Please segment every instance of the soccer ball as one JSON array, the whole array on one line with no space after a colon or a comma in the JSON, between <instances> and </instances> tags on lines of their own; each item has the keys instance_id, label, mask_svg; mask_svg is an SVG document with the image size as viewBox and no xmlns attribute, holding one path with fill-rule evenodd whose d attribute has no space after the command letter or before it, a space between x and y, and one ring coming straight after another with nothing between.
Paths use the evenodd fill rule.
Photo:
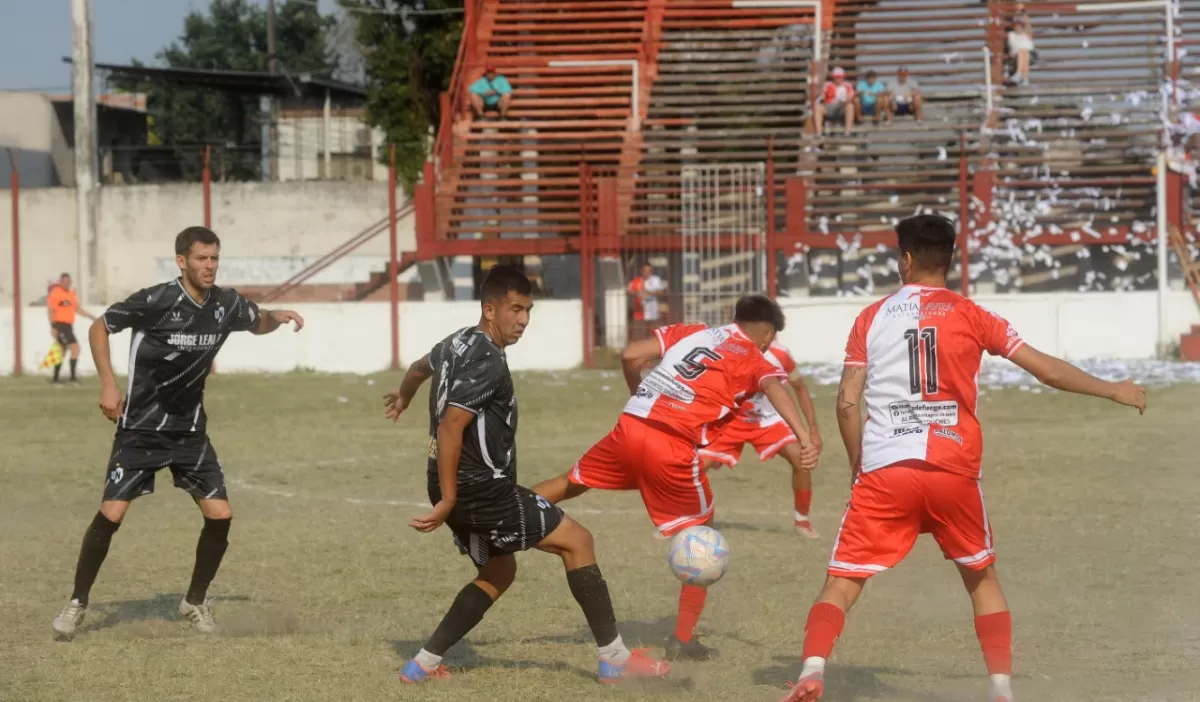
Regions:
<instances>
[{"instance_id":1,"label":"soccer ball","mask_svg":"<svg viewBox=\"0 0 1200 702\"><path fill-rule=\"evenodd\" d=\"M721 533L711 527L703 526L694 526L677 533L672 539L668 555L668 562L675 575L686 584L706 587L719 581L723 576L729 564L730 550L728 543Z\"/></svg>"}]
</instances>

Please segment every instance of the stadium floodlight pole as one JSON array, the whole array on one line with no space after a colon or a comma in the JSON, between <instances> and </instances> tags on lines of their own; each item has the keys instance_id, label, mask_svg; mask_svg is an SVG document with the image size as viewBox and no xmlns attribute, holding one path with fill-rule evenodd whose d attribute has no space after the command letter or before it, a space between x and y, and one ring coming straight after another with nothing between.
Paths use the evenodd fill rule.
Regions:
<instances>
[{"instance_id":1,"label":"stadium floodlight pole","mask_svg":"<svg viewBox=\"0 0 1200 702\"><path fill-rule=\"evenodd\" d=\"M91 32L90 0L71 0L72 31L72 58L73 76L72 81L74 124L74 164L76 212L77 257L78 265L76 288L80 306L86 305L93 297L93 265L96 252L95 229L96 137L94 128L96 113L93 86L93 58Z\"/></svg>"},{"instance_id":2,"label":"stadium floodlight pole","mask_svg":"<svg viewBox=\"0 0 1200 702\"><path fill-rule=\"evenodd\" d=\"M23 344L22 323L20 266L21 261L20 246L20 177L17 161L19 151L9 148L7 151L10 164L11 219L13 282L13 323L14 357L13 376L18 377L23 376L22 342Z\"/></svg>"},{"instance_id":3,"label":"stadium floodlight pole","mask_svg":"<svg viewBox=\"0 0 1200 702\"><path fill-rule=\"evenodd\" d=\"M1167 209L1167 174L1168 162L1165 148L1160 147L1156 162L1156 213L1157 235L1157 301L1158 323L1158 352L1164 354L1169 346L1167 318L1167 297L1169 288L1168 271L1168 253L1169 223Z\"/></svg>"},{"instance_id":4,"label":"stadium floodlight pole","mask_svg":"<svg viewBox=\"0 0 1200 702\"><path fill-rule=\"evenodd\" d=\"M985 45L982 49L984 65L985 95L986 106L985 123L990 119L994 107L993 84L991 73L991 66L992 56L990 48Z\"/></svg>"},{"instance_id":5,"label":"stadium floodlight pole","mask_svg":"<svg viewBox=\"0 0 1200 702\"><path fill-rule=\"evenodd\" d=\"M822 0L733 0L732 4L733 8L772 8L803 7L812 8L814 13L814 53L817 61L823 60L823 37L822 14Z\"/></svg>"},{"instance_id":6,"label":"stadium floodlight pole","mask_svg":"<svg viewBox=\"0 0 1200 702\"><path fill-rule=\"evenodd\" d=\"M631 71L631 105L634 131L640 131L641 124L640 115L640 96L638 69L639 61L634 59L626 60L550 60L547 65L551 67L625 66L629 67Z\"/></svg>"}]
</instances>

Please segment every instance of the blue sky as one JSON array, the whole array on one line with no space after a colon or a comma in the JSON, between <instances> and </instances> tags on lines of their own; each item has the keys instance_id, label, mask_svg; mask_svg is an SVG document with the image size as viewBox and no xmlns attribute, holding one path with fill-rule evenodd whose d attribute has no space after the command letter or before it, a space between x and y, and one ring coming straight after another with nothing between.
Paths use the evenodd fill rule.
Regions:
<instances>
[{"instance_id":1,"label":"blue sky","mask_svg":"<svg viewBox=\"0 0 1200 702\"><path fill-rule=\"evenodd\" d=\"M0 0L0 90L29 89L53 92L70 92L71 67L60 59L71 54L70 0ZM194 10L206 10L208 0L92 0L93 48L95 61L107 63L127 63L134 57L153 64L156 52L179 36L185 15ZM330 11L334 4L333 0L321 0L322 11ZM262 5L264 0L252 0Z\"/></svg>"}]
</instances>

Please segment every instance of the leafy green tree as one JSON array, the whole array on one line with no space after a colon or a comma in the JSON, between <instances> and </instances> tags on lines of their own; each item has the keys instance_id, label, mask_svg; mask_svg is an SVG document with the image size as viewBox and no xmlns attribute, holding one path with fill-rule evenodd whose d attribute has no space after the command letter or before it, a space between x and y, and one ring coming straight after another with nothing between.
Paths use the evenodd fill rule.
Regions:
<instances>
[{"instance_id":1,"label":"leafy green tree","mask_svg":"<svg viewBox=\"0 0 1200 702\"><path fill-rule=\"evenodd\" d=\"M342 4L357 20L357 37L368 85L367 122L384 130L390 143L396 144L398 176L409 191L420 176L423 165L429 153L429 129L437 126L440 115L439 95L449 87L463 26L462 0L342 0Z\"/></svg>"},{"instance_id":2,"label":"leafy green tree","mask_svg":"<svg viewBox=\"0 0 1200 702\"><path fill-rule=\"evenodd\" d=\"M260 177L261 120L259 97L162 83L140 84L136 81L122 81L121 88L145 90L153 124L152 139L174 147L189 174L199 172L199 145L213 144L229 146L224 166L229 177L251 179ZM182 35L155 56L166 67L184 69L263 71L268 68L266 7L243 0L211 0L207 13L192 11L185 19ZM327 37L337 22L333 16L321 15L312 0L282 0L276 7L277 60L281 71L291 74L307 73L329 76L337 64L327 48Z\"/></svg>"}]
</instances>

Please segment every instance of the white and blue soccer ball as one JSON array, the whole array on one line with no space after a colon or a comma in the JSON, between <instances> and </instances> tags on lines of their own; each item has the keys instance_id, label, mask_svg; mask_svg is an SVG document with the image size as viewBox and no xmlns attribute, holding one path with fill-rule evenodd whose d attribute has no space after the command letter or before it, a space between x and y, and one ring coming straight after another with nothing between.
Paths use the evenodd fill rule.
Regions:
<instances>
[{"instance_id":1,"label":"white and blue soccer ball","mask_svg":"<svg viewBox=\"0 0 1200 702\"><path fill-rule=\"evenodd\" d=\"M668 562L675 575L686 584L706 587L719 581L724 575L730 561L730 549L728 543L721 533L711 527L703 526L694 526L679 532L672 539L668 555Z\"/></svg>"}]
</instances>

